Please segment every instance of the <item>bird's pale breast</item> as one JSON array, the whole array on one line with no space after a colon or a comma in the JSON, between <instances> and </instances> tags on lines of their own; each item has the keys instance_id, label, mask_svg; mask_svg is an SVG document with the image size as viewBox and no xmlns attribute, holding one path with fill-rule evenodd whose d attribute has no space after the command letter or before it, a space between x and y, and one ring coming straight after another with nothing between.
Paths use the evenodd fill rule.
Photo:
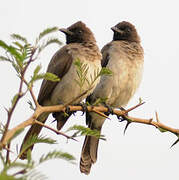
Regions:
<instances>
[{"instance_id":1,"label":"bird's pale breast","mask_svg":"<svg viewBox=\"0 0 179 180\"><path fill-rule=\"evenodd\" d=\"M81 88L76 81L80 81L79 77L77 74L77 68L74 64L74 62L71 66L67 74L63 77L58 85L57 85L52 94L51 99L52 104L58 104L70 102L70 101L78 96L82 93L90 88L89 82L90 84L94 78L95 74L95 72L100 71L101 68L100 61L93 62L89 61L83 59L83 65L86 65L87 71L86 78L85 82ZM83 99L85 98L93 91L100 79L99 77L94 83L92 86L92 89L89 90L89 92L75 102L73 103L78 103Z\"/></svg>"}]
</instances>

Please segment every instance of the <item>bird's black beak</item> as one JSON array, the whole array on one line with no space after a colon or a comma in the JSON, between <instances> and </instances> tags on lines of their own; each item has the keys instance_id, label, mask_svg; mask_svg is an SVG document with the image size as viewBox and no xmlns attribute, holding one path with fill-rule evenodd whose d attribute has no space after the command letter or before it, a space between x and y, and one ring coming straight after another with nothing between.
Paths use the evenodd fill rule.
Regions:
<instances>
[{"instance_id":1,"label":"bird's black beak","mask_svg":"<svg viewBox=\"0 0 179 180\"><path fill-rule=\"evenodd\" d=\"M115 26L110 29L114 32L117 32L121 34L123 34L125 32L119 29Z\"/></svg>"},{"instance_id":2,"label":"bird's black beak","mask_svg":"<svg viewBox=\"0 0 179 180\"><path fill-rule=\"evenodd\" d=\"M67 35L73 35L74 33L67 29L63 28L62 28L58 30L66 34Z\"/></svg>"}]
</instances>

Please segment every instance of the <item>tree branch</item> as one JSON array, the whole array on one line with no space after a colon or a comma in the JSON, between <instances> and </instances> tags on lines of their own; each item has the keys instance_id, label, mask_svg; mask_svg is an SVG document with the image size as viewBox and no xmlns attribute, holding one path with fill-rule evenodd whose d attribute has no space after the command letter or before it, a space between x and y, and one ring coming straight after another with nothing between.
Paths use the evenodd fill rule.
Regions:
<instances>
[{"instance_id":1,"label":"tree branch","mask_svg":"<svg viewBox=\"0 0 179 180\"><path fill-rule=\"evenodd\" d=\"M157 128L161 131L164 132L168 131L178 136L179 134L179 129L173 128L166 125L158 121L157 123L157 121L153 121L153 120L152 118L147 120L148 119L141 119L133 117L127 116L125 116L126 118L127 119L131 122L135 123L139 123L149 125L151 125Z\"/></svg>"},{"instance_id":2,"label":"tree branch","mask_svg":"<svg viewBox=\"0 0 179 180\"><path fill-rule=\"evenodd\" d=\"M63 113L66 109L67 108L63 106L65 105L58 105L54 106L47 106L41 107L43 106L38 106L36 110L32 116L28 119L7 132L5 137L3 141L1 141L0 146L2 148L7 144L9 139L12 138L16 131L18 131L18 130L26 127L35 123L42 125L47 128L58 134L65 136L67 138L71 138L71 137L61 132L57 131L50 127L36 120L42 113L47 112L58 112L63 111ZM153 121L153 119L152 118L148 119L145 119L133 117L126 115L126 113L142 105L144 103L140 103L135 106L126 110L122 110L116 109L113 110L113 114L118 115L116 116L121 116L125 117L125 120L135 123L139 123L153 126L157 128L161 131L162 128L162 132L167 131L168 131L178 136L179 134L179 129L176 129L168 126L158 121ZM99 112L101 113L108 112L108 108L107 108L103 106L87 106L87 110L90 112ZM84 109L80 106L69 106L71 112L72 111L81 111Z\"/></svg>"}]
</instances>

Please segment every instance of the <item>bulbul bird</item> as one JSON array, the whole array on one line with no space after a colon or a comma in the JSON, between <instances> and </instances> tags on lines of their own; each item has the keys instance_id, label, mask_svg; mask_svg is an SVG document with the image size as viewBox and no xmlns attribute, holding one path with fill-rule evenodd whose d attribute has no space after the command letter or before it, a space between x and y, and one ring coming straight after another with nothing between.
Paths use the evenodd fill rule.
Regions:
<instances>
[{"instance_id":1,"label":"bulbul bird","mask_svg":"<svg viewBox=\"0 0 179 180\"><path fill-rule=\"evenodd\" d=\"M105 105L114 108L125 107L138 88L141 81L143 69L143 64L144 58L142 45L141 47L140 42L140 38L134 26L130 22L123 21L111 28L114 33L112 41L104 46L101 51L103 56L102 61L102 67L106 67L112 71L112 76L102 76L99 83L92 94L87 97L87 101L92 104L99 98L105 98L106 100ZM97 161L97 154L99 139L93 136L86 136L82 149L80 164L80 170L82 173L89 174L92 164ZM105 120L105 118L93 112L86 112L86 121L89 128L100 131Z\"/></svg>"},{"instance_id":2,"label":"bulbul bird","mask_svg":"<svg viewBox=\"0 0 179 180\"><path fill-rule=\"evenodd\" d=\"M89 95L93 91L100 79L99 77L93 84L89 91L87 91L89 88L89 84L95 77L95 73L101 70L101 62L102 56L100 51L96 43L95 37L92 32L83 22L79 21L66 29L60 29L66 36L66 45L56 52L52 58L48 66L47 71L56 75L60 78L60 82L54 82L46 80L43 80L39 93L38 98L38 103L43 106L56 105L61 104L65 104L69 102L79 96L86 91L88 92L72 103L74 104L79 103ZM79 86L76 81L78 81L79 77L77 73L77 69L75 65L76 60L79 60L86 68L85 81L82 87ZM30 128L25 137L22 144L21 149L22 150L24 144L28 141L31 136L38 136L42 128L39 124L33 124ZM57 129L60 130L63 126L69 117L65 116L63 112L59 112L54 115L57 121ZM44 113L37 118L38 121L45 123L49 113ZM23 159L27 158L27 151L25 151L20 158ZM33 145L29 149L33 150Z\"/></svg>"}]
</instances>

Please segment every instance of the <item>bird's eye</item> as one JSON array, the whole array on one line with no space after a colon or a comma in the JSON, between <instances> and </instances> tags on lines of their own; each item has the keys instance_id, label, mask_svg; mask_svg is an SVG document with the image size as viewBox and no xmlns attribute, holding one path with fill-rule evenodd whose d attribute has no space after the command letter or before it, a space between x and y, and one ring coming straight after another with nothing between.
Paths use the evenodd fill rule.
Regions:
<instances>
[{"instance_id":1,"label":"bird's eye","mask_svg":"<svg viewBox=\"0 0 179 180\"><path fill-rule=\"evenodd\" d=\"M82 34L82 30L79 30L78 33L81 34Z\"/></svg>"},{"instance_id":2,"label":"bird's eye","mask_svg":"<svg viewBox=\"0 0 179 180\"><path fill-rule=\"evenodd\" d=\"M131 29L130 28L126 28L126 32L129 32L127 33L131 32Z\"/></svg>"},{"instance_id":3,"label":"bird's eye","mask_svg":"<svg viewBox=\"0 0 179 180\"><path fill-rule=\"evenodd\" d=\"M125 30L125 27L119 27L121 28L117 28L123 31Z\"/></svg>"}]
</instances>

